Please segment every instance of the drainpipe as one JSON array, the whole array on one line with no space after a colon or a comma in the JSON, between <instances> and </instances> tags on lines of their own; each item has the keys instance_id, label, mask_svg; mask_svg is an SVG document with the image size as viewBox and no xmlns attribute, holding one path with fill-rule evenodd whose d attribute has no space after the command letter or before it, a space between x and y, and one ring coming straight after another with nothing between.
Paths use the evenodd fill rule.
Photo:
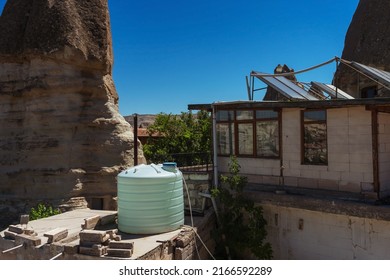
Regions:
<instances>
[{"instance_id":1,"label":"drainpipe","mask_svg":"<svg viewBox=\"0 0 390 280\"><path fill-rule=\"evenodd\" d=\"M217 152L217 141L216 122L216 111L214 105L212 105L212 128L213 146L213 163L214 181L214 185L217 189L219 183L218 180L218 166L217 159L218 161Z\"/></svg>"},{"instance_id":2,"label":"drainpipe","mask_svg":"<svg viewBox=\"0 0 390 280\"><path fill-rule=\"evenodd\" d=\"M218 178L218 166L217 159L218 161L217 152L217 142L216 121L216 111L214 105L212 105L212 128L213 148L213 168L214 184L214 188L218 188L219 181ZM217 219L218 224L222 224L220 222L219 215L215 199L213 196L210 196Z\"/></svg>"}]
</instances>

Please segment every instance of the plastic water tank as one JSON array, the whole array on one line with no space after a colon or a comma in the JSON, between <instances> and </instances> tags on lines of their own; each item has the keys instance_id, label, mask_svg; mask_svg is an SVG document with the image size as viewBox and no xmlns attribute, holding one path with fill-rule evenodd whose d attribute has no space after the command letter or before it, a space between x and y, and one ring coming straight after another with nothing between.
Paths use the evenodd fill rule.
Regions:
<instances>
[{"instance_id":1,"label":"plastic water tank","mask_svg":"<svg viewBox=\"0 0 390 280\"><path fill-rule=\"evenodd\" d=\"M175 230L184 224L184 207L182 174L176 167L176 163L166 163L158 165L153 164L149 165L143 164L133 167L121 172L117 177L118 191L118 226L119 230L126 233L139 234L153 234L166 232Z\"/></svg>"}]
</instances>

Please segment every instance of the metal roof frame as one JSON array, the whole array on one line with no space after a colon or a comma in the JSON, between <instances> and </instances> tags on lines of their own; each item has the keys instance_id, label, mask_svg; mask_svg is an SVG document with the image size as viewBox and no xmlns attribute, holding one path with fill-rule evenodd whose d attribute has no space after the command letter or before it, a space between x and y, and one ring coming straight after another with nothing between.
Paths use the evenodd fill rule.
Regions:
<instances>
[{"instance_id":1,"label":"metal roof frame","mask_svg":"<svg viewBox=\"0 0 390 280\"><path fill-rule=\"evenodd\" d=\"M313 86L328 94L333 98L349 99L353 99L355 98L351 96L345 92L338 88L333 85L317 82L312 81L311 84Z\"/></svg>"},{"instance_id":2,"label":"metal roof frame","mask_svg":"<svg viewBox=\"0 0 390 280\"><path fill-rule=\"evenodd\" d=\"M291 100L319 100L312 95L307 91L300 87L299 86L283 76L271 76L268 74L253 71L251 74L251 77L256 77L269 86L273 88L282 94L282 95Z\"/></svg>"}]
</instances>

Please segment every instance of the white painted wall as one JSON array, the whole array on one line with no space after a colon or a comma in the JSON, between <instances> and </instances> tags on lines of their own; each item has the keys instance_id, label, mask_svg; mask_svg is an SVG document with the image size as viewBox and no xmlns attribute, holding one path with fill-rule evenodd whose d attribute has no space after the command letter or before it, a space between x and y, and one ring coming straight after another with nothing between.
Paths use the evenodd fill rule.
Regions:
<instances>
[{"instance_id":1,"label":"white painted wall","mask_svg":"<svg viewBox=\"0 0 390 280\"><path fill-rule=\"evenodd\" d=\"M366 259L390 259L390 252L389 248L390 240L390 221L363 218L345 215L340 215L294 208L284 207L267 204L262 206L264 211L264 216L268 223L267 229L268 233L268 240L271 244L274 252L274 259L286 259L311 260L320 259L324 260L328 259L333 260Z\"/></svg>"}]
</instances>

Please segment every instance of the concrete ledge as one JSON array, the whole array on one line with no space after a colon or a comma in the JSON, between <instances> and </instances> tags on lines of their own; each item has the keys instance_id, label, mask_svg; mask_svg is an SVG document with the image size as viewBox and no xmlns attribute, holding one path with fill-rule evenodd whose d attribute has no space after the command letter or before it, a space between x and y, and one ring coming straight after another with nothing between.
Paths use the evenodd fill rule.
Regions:
<instances>
[{"instance_id":1,"label":"concrete ledge","mask_svg":"<svg viewBox=\"0 0 390 280\"><path fill-rule=\"evenodd\" d=\"M375 199L365 200L363 195L354 193L325 191L286 187L280 186L272 186L249 184L246 189L245 193L247 197L258 203L282 206L335 214L347 215L365 218L369 218L390 221L390 205L379 205Z\"/></svg>"}]
</instances>

